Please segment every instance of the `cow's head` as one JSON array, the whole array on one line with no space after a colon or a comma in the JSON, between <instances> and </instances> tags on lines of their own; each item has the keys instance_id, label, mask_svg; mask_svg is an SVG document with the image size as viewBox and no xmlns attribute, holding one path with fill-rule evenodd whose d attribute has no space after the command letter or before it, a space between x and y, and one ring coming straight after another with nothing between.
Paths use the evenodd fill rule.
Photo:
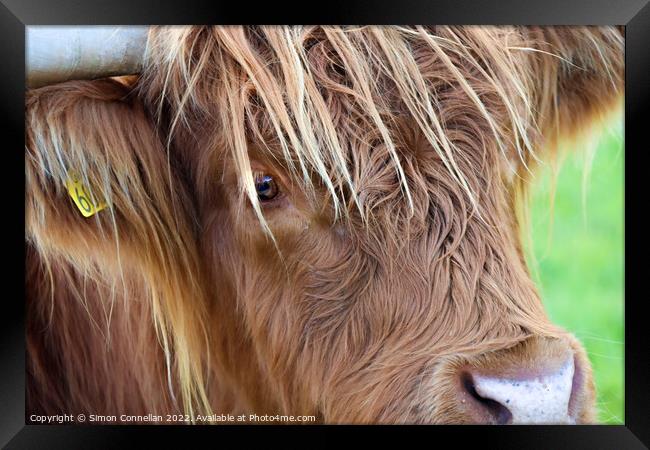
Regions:
<instances>
[{"instance_id":1,"label":"cow's head","mask_svg":"<svg viewBox=\"0 0 650 450\"><path fill-rule=\"evenodd\" d=\"M135 161L144 149L169 149L168 166L162 157L128 174L143 179L142 188L154 190L154 202L170 187L185 204L173 209L175 220L187 225L198 254L201 300L209 341L212 407L217 413L226 407L271 413L314 414L328 422L567 423L594 421L594 385L584 349L571 335L550 324L523 257L519 203L537 162L548 160L558 139L578 130L621 95L624 41L620 30L612 28L446 27L305 27L194 27L150 29L142 75L119 86L112 81L68 82L69 93L88 105L88 130L98 126L96 141L115 139ZM134 197L122 193L132 187L110 180L100 192L121 221L130 220ZM132 111L110 123L92 122L91 110L120 107ZM107 176L119 179L123 153L110 150L106 168L115 165ZM168 329L181 335L194 325L188 321ZM74 138L83 146L83 133Z\"/></svg>"}]
</instances>

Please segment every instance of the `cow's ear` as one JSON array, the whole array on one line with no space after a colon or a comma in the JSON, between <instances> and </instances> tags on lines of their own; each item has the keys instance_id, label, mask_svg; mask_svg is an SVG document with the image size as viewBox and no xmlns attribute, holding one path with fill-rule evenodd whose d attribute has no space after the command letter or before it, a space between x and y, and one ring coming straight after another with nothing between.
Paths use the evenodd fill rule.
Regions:
<instances>
[{"instance_id":1,"label":"cow's ear","mask_svg":"<svg viewBox=\"0 0 650 450\"><path fill-rule=\"evenodd\" d=\"M571 138L583 131L584 127L592 123L595 118L601 117L611 110L622 97L624 86L624 27L583 27L567 26L565 27L536 27L524 29L528 48L533 50L530 54L532 61L531 73L535 83L535 95L536 120L544 142L549 145L553 145L563 138Z\"/></svg>"},{"instance_id":2,"label":"cow's ear","mask_svg":"<svg viewBox=\"0 0 650 450\"><path fill-rule=\"evenodd\" d=\"M190 192L156 132L156 127L131 89L119 82L109 79L93 81L74 81L26 92L26 238L42 261L58 268L62 265L76 274L68 279L79 286L59 286L77 292L86 292L86 279L95 282L89 286L105 287L107 300L124 292L125 301L150 301L156 325L162 333L165 350L176 356L174 362L185 405L195 402L205 406L200 410L209 410L202 386L203 370L201 358L205 344L202 332L204 300L200 261ZM94 291L93 299L104 294ZM64 297L52 299L60 304Z\"/></svg>"},{"instance_id":3,"label":"cow's ear","mask_svg":"<svg viewBox=\"0 0 650 450\"><path fill-rule=\"evenodd\" d=\"M126 85L110 79L95 81L75 81L28 91L26 104L26 235L40 250L65 253L74 262L84 263L102 257L108 262L117 256L118 244L122 244L122 257L140 257L144 254L155 254L154 250L163 246L191 248L190 195L169 159L150 118Z\"/></svg>"}]
</instances>

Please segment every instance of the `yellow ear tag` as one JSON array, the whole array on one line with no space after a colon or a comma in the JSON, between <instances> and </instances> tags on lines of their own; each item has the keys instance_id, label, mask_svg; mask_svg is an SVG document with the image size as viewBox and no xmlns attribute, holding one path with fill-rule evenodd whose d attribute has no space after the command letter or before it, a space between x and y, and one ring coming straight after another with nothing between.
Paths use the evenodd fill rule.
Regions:
<instances>
[{"instance_id":1,"label":"yellow ear tag","mask_svg":"<svg viewBox=\"0 0 650 450\"><path fill-rule=\"evenodd\" d=\"M72 175L70 179L66 182L67 189L74 202L84 217L90 217L108 206L102 202L96 205L92 203L91 196L88 194L89 190L85 187L80 179L76 175Z\"/></svg>"}]
</instances>

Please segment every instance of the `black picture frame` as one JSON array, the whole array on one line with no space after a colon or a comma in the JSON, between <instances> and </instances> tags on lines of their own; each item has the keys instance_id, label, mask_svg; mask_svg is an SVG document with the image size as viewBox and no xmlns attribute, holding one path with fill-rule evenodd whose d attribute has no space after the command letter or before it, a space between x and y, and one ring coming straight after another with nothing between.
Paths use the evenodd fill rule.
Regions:
<instances>
[{"instance_id":1,"label":"black picture frame","mask_svg":"<svg viewBox=\"0 0 650 450\"><path fill-rule=\"evenodd\" d=\"M3 209L5 261L2 312L0 316L0 444L12 449L35 448L120 448L157 441L167 443L178 440L185 445L196 439L217 444L231 441L233 432L248 431L236 441L241 445L258 433L284 441L284 432L298 433L307 443L313 441L313 434L323 435L332 431L355 432L361 427L304 426L298 427L274 426L261 427L241 426L99 426L25 425L25 397L24 266L24 221L24 169L24 45L25 27L30 25L141 24L237 24L245 23L292 24L299 23L448 24L626 25L626 33L625 162L626 205L625 230L626 241L633 243L625 251L625 425L483 427L479 426L377 427L371 430L382 439L389 433L398 437L402 443L414 433L431 435L432 442L473 443L491 448L590 449L634 449L650 447L650 361L647 316L642 313L646 295L641 295L639 272L646 270L636 264L646 252L640 239L645 201L642 186L644 165L640 161L646 147L646 120L650 97L650 5L647 0L571 0L506 0L382 1L369 4L358 0L336 1L297 8L275 2L262 6L244 2L222 2L203 0L160 0L156 2L109 0L0 0L0 123L3 130Z\"/></svg>"}]
</instances>

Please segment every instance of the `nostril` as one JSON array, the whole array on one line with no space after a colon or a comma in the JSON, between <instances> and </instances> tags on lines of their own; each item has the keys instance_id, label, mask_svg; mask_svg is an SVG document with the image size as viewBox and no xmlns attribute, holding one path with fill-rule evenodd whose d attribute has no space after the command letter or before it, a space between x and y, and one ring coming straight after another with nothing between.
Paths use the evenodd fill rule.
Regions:
<instances>
[{"instance_id":1,"label":"nostril","mask_svg":"<svg viewBox=\"0 0 650 450\"><path fill-rule=\"evenodd\" d=\"M512 414L508 408L503 404L490 398L484 397L479 394L476 389L473 378L468 372L461 375L461 385L470 403L468 406L471 410L471 415L478 421L482 423L490 423L503 425L512 423ZM506 404L510 401L507 399Z\"/></svg>"},{"instance_id":2,"label":"nostril","mask_svg":"<svg viewBox=\"0 0 650 450\"><path fill-rule=\"evenodd\" d=\"M584 374L581 365L578 360L574 355L573 361L574 367L574 371L571 386L571 392L568 405L568 409L569 415L573 417L577 417L579 412L581 392L583 392L584 380Z\"/></svg>"}]
</instances>

